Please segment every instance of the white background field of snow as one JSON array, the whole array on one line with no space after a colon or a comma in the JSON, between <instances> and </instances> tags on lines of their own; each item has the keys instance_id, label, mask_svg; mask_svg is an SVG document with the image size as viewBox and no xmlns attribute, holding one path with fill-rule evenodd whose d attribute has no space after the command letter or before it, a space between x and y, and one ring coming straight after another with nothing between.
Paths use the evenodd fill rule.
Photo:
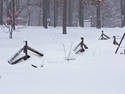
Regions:
<instances>
[{"instance_id":1,"label":"white background field of snow","mask_svg":"<svg viewBox=\"0 0 125 94\"><path fill-rule=\"evenodd\" d=\"M112 44L113 40L112 36L116 35L122 37L123 33L124 33L125 29L115 28L104 28L104 33L112 38L109 40L98 40L99 36L101 35L101 31L94 28L79 28L74 27L68 28L68 34L63 36L62 31L61 27L54 28L50 26L49 29L44 29L41 27L33 27L17 28L13 35L13 39L8 38L9 34L7 33L7 29L1 27L0 34L0 73L1 77L0 82L0 93L3 94L60 94L125 94L125 55L121 55L120 53L125 45L125 40L123 40L122 46L118 52L118 54L114 54L117 47ZM29 52L30 57L27 61L23 61L15 65L9 65L8 61L18 50L24 46L24 40L27 40L29 46L44 54L44 57L40 57L31 52ZM76 59L69 62L65 60L63 43L65 45L66 53L68 54L72 43L72 50L79 43L82 36L85 38L85 43L89 48L85 52L81 54L75 55L73 51L71 52L70 57ZM37 65L38 67L37 69L33 68L31 64ZM44 68L39 66L44 65ZM120 41L120 39L117 40Z\"/></svg>"}]
</instances>

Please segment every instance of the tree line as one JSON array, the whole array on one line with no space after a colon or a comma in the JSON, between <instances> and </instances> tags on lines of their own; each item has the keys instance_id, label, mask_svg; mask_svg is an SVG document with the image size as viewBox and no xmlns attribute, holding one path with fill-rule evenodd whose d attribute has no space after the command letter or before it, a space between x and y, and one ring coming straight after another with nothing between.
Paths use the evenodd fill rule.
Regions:
<instances>
[{"instance_id":1,"label":"tree line","mask_svg":"<svg viewBox=\"0 0 125 94\"><path fill-rule=\"evenodd\" d=\"M63 33L66 34L66 27L69 26L77 26L84 27L84 20L89 19L91 23L91 26L94 26L98 28L105 26L104 22L106 18L108 18L109 14L108 16L109 12L107 11L113 12L112 7L108 6L108 2L109 3L114 1L106 0L0 0L0 23L1 25L6 23L9 24L11 23L14 30L16 24L19 23L20 23L21 19L18 18L21 17L22 17L23 21L22 22L23 24L32 25L33 22L30 21L33 19L37 19L33 16L33 12L37 10L37 14L34 15L40 16L38 18L37 25L43 26L44 28L48 28L48 26L54 26L54 27L63 25ZM118 15L121 20L121 25L119 26L124 27L125 25L125 0L121 0L116 2L120 2L119 7L120 5L119 14L120 15ZM112 21L114 21L113 19Z\"/></svg>"}]
</instances>

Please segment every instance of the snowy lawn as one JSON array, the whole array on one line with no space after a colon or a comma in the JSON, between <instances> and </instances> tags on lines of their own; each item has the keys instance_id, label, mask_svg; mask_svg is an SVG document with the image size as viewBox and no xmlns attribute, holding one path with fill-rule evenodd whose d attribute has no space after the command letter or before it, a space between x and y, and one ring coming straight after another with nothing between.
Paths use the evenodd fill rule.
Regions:
<instances>
[{"instance_id":1,"label":"snowy lawn","mask_svg":"<svg viewBox=\"0 0 125 94\"><path fill-rule=\"evenodd\" d=\"M106 34L112 38L108 40L98 40L101 34L101 30L98 30L94 28L77 28L73 27L68 29L68 34L63 36L62 32L62 28L60 27L55 28L51 27L48 29L44 29L41 27L33 27L17 28L13 35L13 39L8 38L9 34L7 33L7 29L0 27L0 61L1 59L0 66L0 94L125 94L125 55L119 54L124 51L125 44L125 40L123 40L122 44L117 54L115 54L115 49L116 51L117 46L113 45L113 40L112 36L118 36L118 42L120 41L120 37L124 34L125 29L115 28L105 28L103 29ZM18 50L24 46L24 40L27 40L29 46L44 54L44 57L40 57L33 53L29 51L28 53L31 57L27 61L23 61L15 65L9 65L8 61ZM74 54L73 49L80 41L80 37L85 37L85 43L89 48L84 53L80 54ZM75 58L75 60L65 61L64 45L65 46L66 54L67 56L69 52L72 45L72 50L69 58ZM39 67L37 68L31 67L31 63ZM42 64L45 67L41 67Z\"/></svg>"}]
</instances>

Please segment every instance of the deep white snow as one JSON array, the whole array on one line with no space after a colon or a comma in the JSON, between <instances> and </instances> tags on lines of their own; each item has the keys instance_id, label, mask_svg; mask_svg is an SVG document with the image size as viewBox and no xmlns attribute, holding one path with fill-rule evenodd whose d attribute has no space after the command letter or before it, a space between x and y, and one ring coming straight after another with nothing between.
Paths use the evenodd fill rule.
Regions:
<instances>
[{"instance_id":1,"label":"deep white snow","mask_svg":"<svg viewBox=\"0 0 125 94\"><path fill-rule=\"evenodd\" d=\"M17 27L16 31L14 31L13 35L13 39L8 39L9 35L8 30L4 27L0 25L0 94L125 94L125 55L120 54L125 48L125 40L123 40L122 44L117 54L115 54L115 49L116 51L117 46L113 45L113 40L112 36L117 36L118 43L124 33L125 29L123 28L104 28L105 33L112 38L108 40L98 40L99 36L101 35L101 31L94 28L86 28L74 27L68 28L68 34L63 36L62 32L62 28L60 27L55 28L51 27L47 29L43 29L42 27ZM29 46L44 54L44 57L40 57L33 53L29 51L28 54L32 57L26 61L23 61L19 63L14 65L9 65L8 61L18 50L24 46L24 41L27 40ZM79 54L74 54L73 49L80 41L80 37L85 37L85 44L90 48L83 53ZM69 61L65 60L69 53L71 46L72 46L71 54L70 54L69 58L75 58L75 60L71 60ZM31 63L39 67L37 68L31 67ZM23 56L23 53L19 56L19 57ZM66 52L64 54L64 47ZM45 67L41 67L42 64Z\"/></svg>"}]
</instances>

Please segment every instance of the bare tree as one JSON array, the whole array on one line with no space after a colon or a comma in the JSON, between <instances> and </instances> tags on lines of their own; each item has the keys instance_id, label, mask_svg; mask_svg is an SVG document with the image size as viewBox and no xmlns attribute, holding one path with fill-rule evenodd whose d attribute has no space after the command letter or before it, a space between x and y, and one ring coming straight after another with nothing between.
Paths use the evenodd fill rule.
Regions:
<instances>
[{"instance_id":1,"label":"bare tree","mask_svg":"<svg viewBox=\"0 0 125 94\"><path fill-rule=\"evenodd\" d=\"M54 11L53 9L54 13L54 27L58 26L57 25L58 19L58 0L54 0Z\"/></svg>"},{"instance_id":2,"label":"bare tree","mask_svg":"<svg viewBox=\"0 0 125 94\"><path fill-rule=\"evenodd\" d=\"M0 25L4 24L3 23L3 0L0 0Z\"/></svg>"},{"instance_id":3,"label":"bare tree","mask_svg":"<svg viewBox=\"0 0 125 94\"><path fill-rule=\"evenodd\" d=\"M8 6L7 11L8 9L7 13L7 17L9 17L9 20L10 18L8 29L9 27L9 38L12 39L13 31L14 29L15 31L15 0L12 0L8 3L7 8Z\"/></svg>"},{"instance_id":4,"label":"bare tree","mask_svg":"<svg viewBox=\"0 0 125 94\"><path fill-rule=\"evenodd\" d=\"M67 28L66 30L67 26L67 0L63 0L63 34L67 34Z\"/></svg>"},{"instance_id":5,"label":"bare tree","mask_svg":"<svg viewBox=\"0 0 125 94\"><path fill-rule=\"evenodd\" d=\"M82 4L83 0L79 0L79 24L82 28L84 25L84 12L83 9L84 11L83 2Z\"/></svg>"},{"instance_id":6,"label":"bare tree","mask_svg":"<svg viewBox=\"0 0 125 94\"><path fill-rule=\"evenodd\" d=\"M47 25L50 26L50 0L47 0Z\"/></svg>"},{"instance_id":7,"label":"bare tree","mask_svg":"<svg viewBox=\"0 0 125 94\"><path fill-rule=\"evenodd\" d=\"M39 22L40 27L41 25L42 13L42 0L40 0L40 1L39 5L40 9Z\"/></svg>"},{"instance_id":8,"label":"bare tree","mask_svg":"<svg viewBox=\"0 0 125 94\"><path fill-rule=\"evenodd\" d=\"M12 24L11 22L13 30L15 30L15 16L16 6L15 2L16 4L15 0L12 0Z\"/></svg>"},{"instance_id":9,"label":"bare tree","mask_svg":"<svg viewBox=\"0 0 125 94\"><path fill-rule=\"evenodd\" d=\"M91 0L93 5L97 6L96 7L96 26L97 28L101 28L102 24L101 26L101 6L103 5L104 1L105 0Z\"/></svg>"},{"instance_id":10,"label":"bare tree","mask_svg":"<svg viewBox=\"0 0 125 94\"><path fill-rule=\"evenodd\" d=\"M96 11L97 15L97 23L96 27L99 28L101 28L101 19L100 15L101 17L100 12L100 7L101 3L100 5L100 0L99 0L96 2L96 6L97 10L96 9L97 13Z\"/></svg>"},{"instance_id":11,"label":"bare tree","mask_svg":"<svg viewBox=\"0 0 125 94\"><path fill-rule=\"evenodd\" d=\"M47 12L48 14L47 10L47 6L48 8L47 4L48 0L43 0L43 26L44 28L48 28L47 23Z\"/></svg>"},{"instance_id":12,"label":"bare tree","mask_svg":"<svg viewBox=\"0 0 125 94\"><path fill-rule=\"evenodd\" d=\"M31 24L31 15L32 9L31 11L32 6L30 6L31 4L30 5L31 1L32 0L27 0L27 8L28 6L27 10L28 16L27 14L28 18L27 16L28 19L27 20L27 25L30 26Z\"/></svg>"},{"instance_id":13,"label":"bare tree","mask_svg":"<svg viewBox=\"0 0 125 94\"><path fill-rule=\"evenodd\" d=\"M72 20L73 22L72 13L72 2L71 1L73 0L68 0L68 26L72 26Z\"/></svg>"},{"instance_id":14,"label":"bare tree","mask_svg":"<svg viewBox=\"0 0 125 94\"><path fill-rule=\"evenodd\" d=\"M16 5L16 10L19 10L20 6L20 0L17 0L15 1Z\"/></svg>"},{"instance_id":15,"label":"bare tree","mask_svg":"<svg viewBox=\"0 0 125 94\"><path fill-rule=\"evenodd\" d=\"M121 27L124 27L125 25L125 0L121 0Z\"/></svg>"}]
</instances>

